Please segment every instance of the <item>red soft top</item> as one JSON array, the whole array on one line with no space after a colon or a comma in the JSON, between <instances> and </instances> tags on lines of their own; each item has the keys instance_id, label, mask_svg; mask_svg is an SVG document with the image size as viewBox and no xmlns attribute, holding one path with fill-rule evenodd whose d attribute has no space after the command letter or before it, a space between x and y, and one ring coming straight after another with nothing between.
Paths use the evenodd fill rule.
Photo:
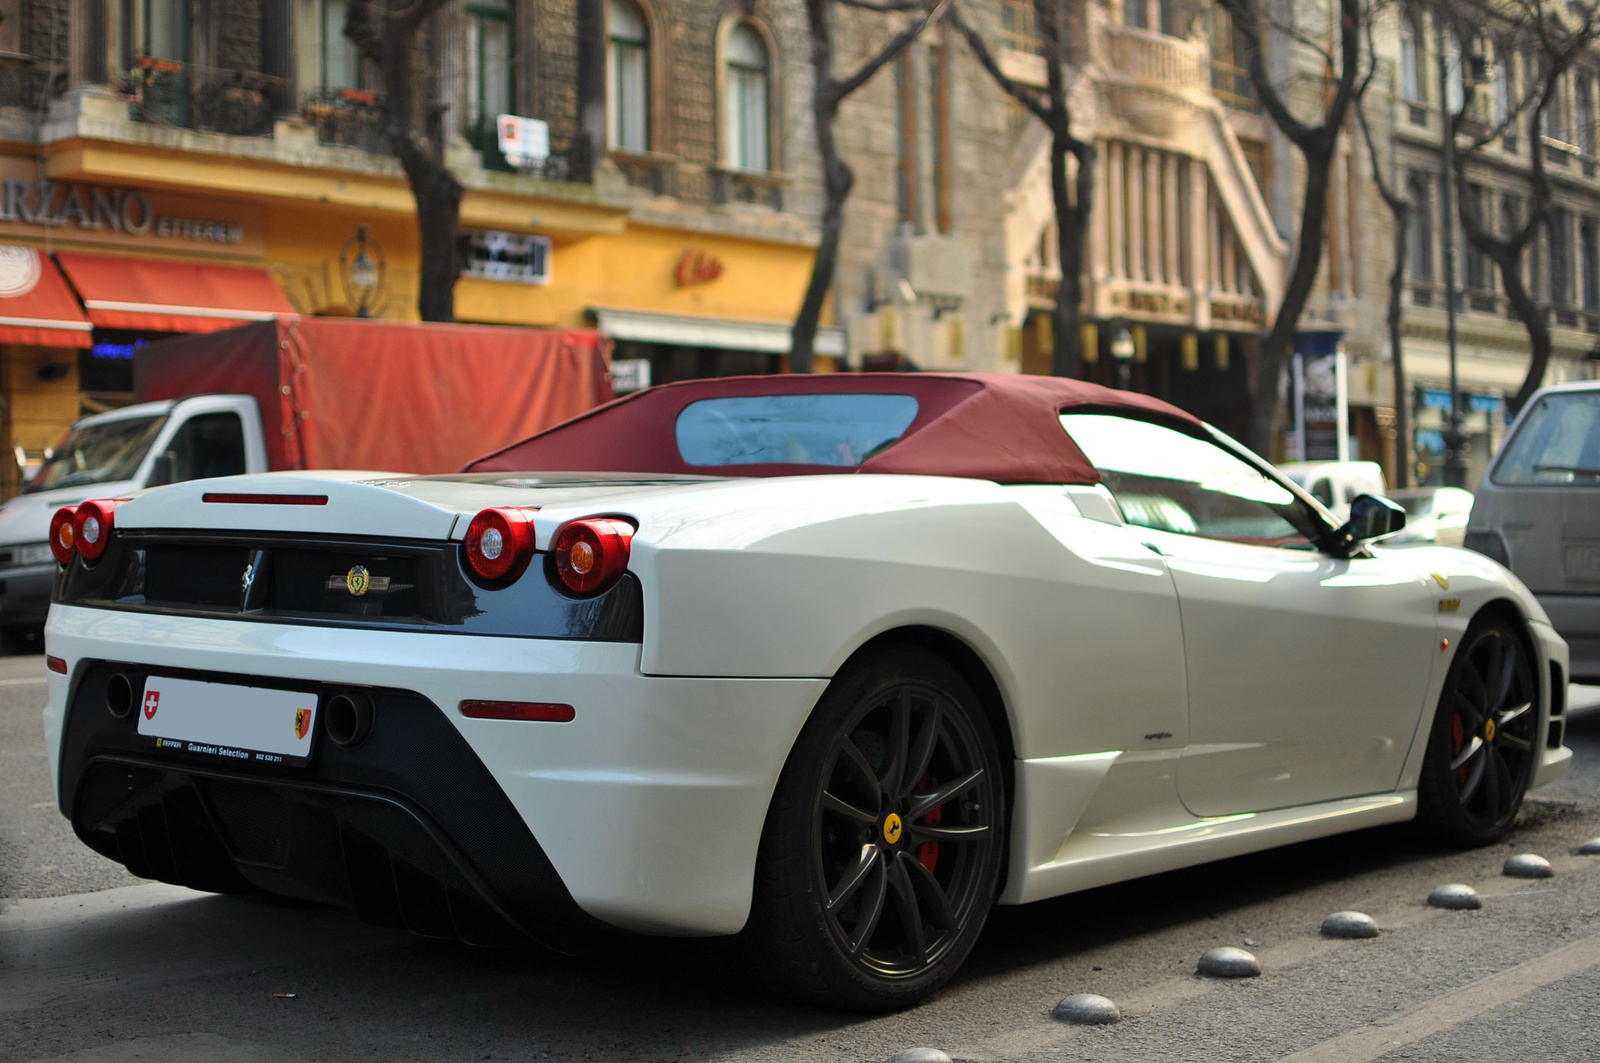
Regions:
<instances>
[{"instance_id":1,"label":"red soft top","mask_svg":"<svg viewBox=\"0 0 1600 1063\"><path fill-rule=\"evenodd\" d=\"M1014 483L1094 484L1101 476L1058 423L1059 414L1071 408L1099 408L1152 414L1197 425L1195 417L1153 397L1066 378L980 373L867 373L863 374L785 375L702 379L665 385L628 395L468 464L462 472L584 471L691 474L724 471L743 476L773 476L847 472L950 476ZM853 470L811 464L768 464L706 467L689 465L681 459L675 437L675 421L688 404L708 398L823 393L905 394L918 400L918 413L898 442Z\"/></svg>"}]
</instances>

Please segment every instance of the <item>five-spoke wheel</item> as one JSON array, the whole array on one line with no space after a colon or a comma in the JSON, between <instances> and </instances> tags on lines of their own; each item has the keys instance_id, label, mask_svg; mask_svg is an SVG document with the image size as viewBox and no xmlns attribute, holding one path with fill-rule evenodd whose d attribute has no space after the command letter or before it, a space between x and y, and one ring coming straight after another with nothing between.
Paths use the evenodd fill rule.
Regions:
<instances>
[{"instance_id":1,"label":"five-spoke wheel","mask_svg":"<svg viewBox=\"0 0 1600 1063\"><path fill-rule=\"evenodd\" d=\"M779 785L763 839L754 910L745 937L774 976L790 990L816 1002L868 1010L904 1006L924 997L949 978L971 948L995 896L1004 836L1004 786L998 754L978 697L955 670L923 649L895 648L837 678L799 739Z\"/></svg>"},{"instance_id":2,"label":"five-spoke wheel","mask_svg":"<svg viewBox=\"0 0 1600 1063\"><path fill-rule=\"evenodd\" d=\"M1503 621L1491 620L1473 625L1465 635L1447 677L1430 740L1419 787L1420 821L1449 841L1464 844L1482 844L1502 836L1512 825L1529 783L1538 750L1538 683L1531 659L1518 632Z\"/></svg>"}]
</instances>

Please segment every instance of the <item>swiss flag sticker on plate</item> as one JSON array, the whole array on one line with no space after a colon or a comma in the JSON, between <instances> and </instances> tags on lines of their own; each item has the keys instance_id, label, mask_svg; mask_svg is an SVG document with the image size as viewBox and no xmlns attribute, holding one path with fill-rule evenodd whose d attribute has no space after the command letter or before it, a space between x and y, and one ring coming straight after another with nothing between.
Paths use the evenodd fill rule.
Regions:
<instances>
[{"instance_id":1,"label":"swiss flag sticker on plate","mask_svg":"<svg viewBox=\"0 0 1600 1063\"><path fill-rule=\"evenodd\" d=\"M140 735L159 739L162 746L228 758L273 763L304 760L310 755L319 698L312 693L151 676L146 682L137 728Z\"/></svg>"}]
</instances>

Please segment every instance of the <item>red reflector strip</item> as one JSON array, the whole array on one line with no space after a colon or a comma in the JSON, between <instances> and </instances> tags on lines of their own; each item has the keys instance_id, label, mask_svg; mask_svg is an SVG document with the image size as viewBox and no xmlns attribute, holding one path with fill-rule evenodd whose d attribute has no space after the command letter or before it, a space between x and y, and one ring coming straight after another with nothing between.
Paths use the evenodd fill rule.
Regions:
<instances>
[{"instance_id":1,"label":"red reflector strip","mask_svg":"<svg viewBox=\"0 0 1600 1063\"><path fill-rule=\"evenodd\" d=\"M551 703L530 703L499 701L464 701L459 704L462 715L472 718L554 722L571 722L575 717L575 710L571 705Z\"/></svg>"},{"instance_id":2,"label":"red reflector strip","mask_svg":"<svg viewBox=\"0 0 1600 1063\"><path fill-rule=\"evenodd\" d=\"M53 656L47 656L46 661L48 670L55 673L62 674L67 674L68 670L68 666L65 659Z\"/></svg>"},{"instance_id":3,"label":"red reflector strip","mask_svg":"<svg viewBox=\"0 0 1600 1063\"><path fill-rule=\"evenodd\" d=\"M301 505L327 505L329 496L324 495L233 494L229 493L206 493L202 496L204 503L240 504Z\"/></svg>"}]
</instances>

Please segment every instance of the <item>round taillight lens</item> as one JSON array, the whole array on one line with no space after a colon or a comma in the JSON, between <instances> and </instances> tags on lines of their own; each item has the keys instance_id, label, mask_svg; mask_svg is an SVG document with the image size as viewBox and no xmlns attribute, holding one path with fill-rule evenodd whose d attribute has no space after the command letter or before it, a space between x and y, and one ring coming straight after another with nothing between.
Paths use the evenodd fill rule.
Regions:
<instances>
[{"instance_id":1,"label":"round taillight lens","mask_svg":"<svg viewBox=\"0 0 1600 1063\"><path fill-rule=\"evenodd\" d=\"M612 585L627 568L634 527L626 522L612 519L583 519L566 524L557 534L553 548L553 555L558 576L566 589L579 594L597 593Z\"/></svg>"},{"instance_id":2,"label":"round taillight lens","mask_svg":"<svg viewBox=\"0 0 1600 1063\"><path fill-rule=\"evenodd\" d=\"M91 500L78 505L73 518L73 532L77 551L88 561L95 561L105 553L114 527L114 510L125 500Z\"/></svg>"},{"instance_id":3,"label":"round taillight lens","mask_svg":"<svg viewBox=\"0 0 1600 1063\"><path fill-rule=\"evenodd\" d=\"M57 561L63 565L69 565L76 551L76 531L74 521L77 506L69 506L59 509L52 518L49 533L49 541L52 553Z\"/></svg>"},{"instance_id":4,"label":"round taillight lens","mask_svg":"<svg viewBox=\"0 0 1600 1063\"><path fill-rule=\"evenodd\" d=\"M476 515L469 525L464 545L468 565L477 576L488 582L512 582L524 572L535 551L533 516L536 510L510 507L486 509Z\"/></svg>"}]
</instances>

